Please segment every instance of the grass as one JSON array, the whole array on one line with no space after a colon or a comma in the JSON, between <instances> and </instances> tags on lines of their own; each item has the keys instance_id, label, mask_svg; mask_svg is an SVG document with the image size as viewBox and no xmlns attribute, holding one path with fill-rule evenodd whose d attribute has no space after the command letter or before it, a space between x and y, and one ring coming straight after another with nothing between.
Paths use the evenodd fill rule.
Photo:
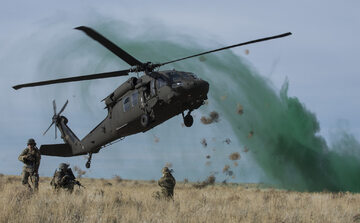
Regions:
<instances>
[{"instance_id":1,"label":"grass","mask_svg":"<svg viewBox=\"0 0 360 223\"><path fill-rule=\"evenodd\" d=\"M0 176L0 222L274 222L278 223L287 222L360 222L360 195L351 193L332 193L328 192L316 193L304 193L264 188L260 185L238 184L214 184L201 189L194 188L192 183L178 182L175 188L174 202L158 201L152 198L152 193L159 189L155 181L135 181L111 179L93 179L85 178L80 180L86 189L76 189L73 194L53 192L49 184L51 178L41 178L40 185L38 193L29 193L21 184L20 176Z\"/></svg>"}]
</instances>

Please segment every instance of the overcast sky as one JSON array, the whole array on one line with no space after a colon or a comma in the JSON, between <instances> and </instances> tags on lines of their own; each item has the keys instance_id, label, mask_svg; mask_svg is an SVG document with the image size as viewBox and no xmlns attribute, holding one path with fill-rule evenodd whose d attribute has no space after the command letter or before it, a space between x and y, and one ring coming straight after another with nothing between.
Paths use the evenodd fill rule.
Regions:
<instances>
[{"instance_id":1,"label":"overcast sky","mask_svg":"<svg viewBox=\"0 0 360 223\"><path fill-rule=\"evenodd\" d=\"M144 27L148 23L170 27L174 32L178 31L194 37L199 41L204 39L204 46L212 50L208 43L216 43L218 47L286 32L292 32L293 36L267 44L258 44L246 47L250 51L249 55L244 55L244 48L232 49L236 54L240 55L263 76L270 79L276 88L280 88L287 77L290 85L289 95L298 97L310 111L315 113L320 123L321 133L327 140L331 141L331 133L341 127L360 139L360 102L358 98L360 81L359 70L360 46L358 42L360 38L360 1L312 1L308 0L300 1L176 1L85 1L18 1L2 0L0 7L0 62L2 69L0 88L1 112L0 126L1 156L0 172L8 174L19 174L21 170L21 163L17 161L17 157L25 145L27 138L40 135L50 122L52 110L51 102L55 97L58 101L58 108L65 102L67 96L57 96L43 88L20 91L14 91L11 86L21 83L36 80L36 74L46 78L46 74L38 74L38 59L56 44L55 39L74 37L75 40L80 34L72 29L77 26L101 23L100 19L126 22L134 27L131 33L142 32L137 27ZM94 163L98 162L98 166L87 176L110 177L117 173L126 177L145 178L156 178L156 172L152 172L150 177L135 168L133 161L142 162L136 151L126 150L126 160L121 160L123 172L119 170L108 172L120 160L114 159L104 160L106 156L99 154ZM105 117L103 106L99 101L105 95L94 95L94 107L88 112L95 113L92 117ZM43 161L49 167L41 169L42 175L49 175L62 159L43 157ZM67 116L80 119L83 115L84 109L72 103L70 98ZM89 126L80 121L70 121L73 130L85 134ZM54 140L52 134L38 139L42 143L60 143L60 139ZM85 161L82 157L67 161L82 167ZM149 133L139 138L152 141L154 133ZM131 146L138 138L124 142L123 147ZM101 169L100 163L107 163L108 169ZM77 64L68 64L69 72ZM173 122L182 122L177 116ZM39 95L43 95L41 101L37 100ZM95 124L101 120L90 120ZM161 167L163 160L156 166Z\"/></svg>"}]
</instances>

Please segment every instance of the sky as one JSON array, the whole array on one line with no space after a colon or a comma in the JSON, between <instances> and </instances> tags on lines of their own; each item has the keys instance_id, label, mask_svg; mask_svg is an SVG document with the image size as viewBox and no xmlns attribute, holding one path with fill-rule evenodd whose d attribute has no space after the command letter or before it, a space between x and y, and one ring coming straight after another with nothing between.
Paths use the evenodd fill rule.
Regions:
<instances>
[{"instance_id":1,"label":"sky","mask_svg":"<svg viewBox=\"0 0 360 223\"><path fill-rule=\"evenodd\" d=\"M33 137L41 144L60 143L60 139L55 140L51 129L45 137L41 135L51 122L52 110L51 102L55 98L59 108L68 98L70 103L63 114L68 117L70 127L81 138L105 117L106 113L100 101L125 79L103 80L88 84L72 84L53 87L44 87L14 91L11 86L21 83L56 78L58 74L77 75L114 68L127 69L124 63L104 54L98 46L90 40L84 45L75 45L86 36L72 28L82 25L114 24L114 36L123 35L129 37L142 35L150 39L156 37L163 30L169 30L160 36L188 46L193 41L206 50L291 31L292 36L283 39L230 50L273 85L273 89L280 89L286 79L289 84L289 95L297 97L306 108L315 114L320 124L320 133L330 144L340 129L360 139L360 103L358 99L360 79L357 64L360 57L359 30L360 17L358 13L360 6L358 1L235 1L106 1L100 3L96 1L4 1L0 3L0 64L2 68L0 95L2 115L0 121L1 158L0 171L5 174L20 174L22 165L17 159L28 138ZM196 158L207 154L199 143L204 136L209 140L218 137L213 146L221 146L221 137L236 138L226 120L209 129L200 124L199 117L210 110L205 108L194 113L196 117L193 128L182 130L181 117L177 117L147 133L135 135L105 149L93 157L93 165L86 176L107 178L117 175L133 179L154 179L158 177L162 166L167 162L171 162L179 179L201 180L212 171L223 167L220 160L210 170L204 166L205 160ZM238 178L242 182L260 182L267 178L263 170L249 157L243 156ZM50 176L59 163L64 161L82 168L86 161L83 157L67 159L48 157L43 157L40 172L42 176ZM177 127L176 132L192 137L185 143L173 136L171 145L164 137L169 128ZM108 60L105 67L90 67L89 61ZM81 90L91 85L89 95L81 95ZM242 143L233 140L229 150L234 149ZM136 57L144 59L145 53ZM246 48L250 54L244 54ZM153 142L158 136L159 142ZM188 39L182 36L193 37Z\"/></svg>"}]
</instances>

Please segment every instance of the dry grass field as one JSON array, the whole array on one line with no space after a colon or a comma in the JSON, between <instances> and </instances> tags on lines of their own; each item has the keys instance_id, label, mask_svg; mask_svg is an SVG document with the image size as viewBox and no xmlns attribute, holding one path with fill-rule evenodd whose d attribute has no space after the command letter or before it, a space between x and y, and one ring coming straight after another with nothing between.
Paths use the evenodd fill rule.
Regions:
<instances>
[{"instance_id":1,"label":"dry grass field","mask_svg":"<svg viewBox=\"0 0 360 223\"><path fill-rule=\"evenodd\" d=\"M0 222L127 222L272 222L276 223L305 222L360 222L360 195L349 193L305 193L293 192L268 188L259 189L257 185L233 184L223 185L219 184L211 185L201 189L194 188L192 183L186 183L178 182L175 188L175 194L174 201L157 201L152 198L152 193L159 189L155 181L131 181L116 179L79 179L86 189L76 189L72 195L65 192L55 193L51 190L49 178L42 178L40 182L40 188L38 193L30 193L21 185L20 176L0 176Z\"/></svg>"}]
</instances>

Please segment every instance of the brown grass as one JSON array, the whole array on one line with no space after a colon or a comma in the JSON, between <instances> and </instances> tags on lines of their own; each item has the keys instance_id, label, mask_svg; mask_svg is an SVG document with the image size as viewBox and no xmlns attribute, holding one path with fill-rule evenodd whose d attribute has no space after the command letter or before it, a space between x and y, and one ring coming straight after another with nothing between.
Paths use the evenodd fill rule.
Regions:
<instances>
[{"instance_id":1,"label":"brown grass","mask_svg":"<svg viewBox=\"0 0 360 223\"><path fill-rule=\"evenodd\" d=\"M49 184L51 178L41 178L39 192L34 194L27 192L21 184L20 177L10 176L2 176L0 180L0 222L90 222L222 222L284 222L288 223L309 222L333 222L338 223L359 221L360 216L360 195L349 193L332 193L328 192L316 193L304 193L270 189L260 189L259 185L235 184L214 184L200 190L193 187L193 183L185 183L178 182L175 188L174 201L157 201L152 198L152 193L159 189L156 182L136 181L123 180L119 183L112 179L93 179L83 178L81 182L87 189L76 189L73 194L63 193L53 193Z\"/></svg>"}]
</instances>

